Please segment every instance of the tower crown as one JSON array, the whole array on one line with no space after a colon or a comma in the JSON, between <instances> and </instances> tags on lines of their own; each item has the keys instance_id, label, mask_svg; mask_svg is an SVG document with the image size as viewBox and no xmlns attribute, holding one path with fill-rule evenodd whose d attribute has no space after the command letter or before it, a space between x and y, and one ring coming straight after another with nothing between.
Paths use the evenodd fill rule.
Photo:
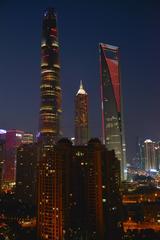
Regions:
<instances>
[{"instance_id":1,"label":"tower crown","mask_svg":"<svg viewBox=\"0 0 160 240\"><path fill-rule=\"evenodd\" d=\"M87 94L83 87L82 80L80 82L80 87L76 95L83 94L83 95L87 95Z\"/></svg>"}]
</instances>

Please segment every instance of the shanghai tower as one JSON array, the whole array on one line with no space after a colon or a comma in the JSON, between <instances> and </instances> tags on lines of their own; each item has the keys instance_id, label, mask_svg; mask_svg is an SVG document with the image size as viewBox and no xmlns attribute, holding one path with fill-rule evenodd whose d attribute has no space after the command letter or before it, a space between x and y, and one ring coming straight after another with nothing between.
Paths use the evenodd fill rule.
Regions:
<instances>
[{"instance_id":1,"label":"shanghai tower","mask_svg":"<svg viewBox=\"0 0 160 240\"><path fill-rule=\"evenodd\" d=\"M60 136L60 126L61 104L60 70L59 57L59 46L57 32L57 22L56 15L53 8L49 8L44 13L43 18L41 52L41 96L40 119L39 132L40 134L38 139L39 147L38 155L37 198L38 204L37 211L38 209L37 220L37 231L38 239L45 240L55 240L57 239L62 240L62 195L61 172L60 163L56 160L55 151L55 144L58 140Z\"/></svg>"},{"instance_id":2,"label":"shanghai tower","mask_svg":"<svg viewBox=\"0 0 160 240\"><path fill-rule=\"evenodd\" d=\"M61 98L60 75L59 51L58 33L57 32L57 24L56 15L53 8L49 8L44 14L43 19L42 31L41 54L41 83L40 87L41 93L40 119L39 125L40 141L45 145L53 145L58 139L60 135L60 116L62 111L61 108Z\"/></svg>"},{"instance_id":3,"label":"shanghai tower","mask_svg":"<svg viewBox=\"0 0 160 240\"><path fill-rule=\"evenodd\" d=\"M126 153L124 133L123 115L122 104L121 84L120 79L120 69L119 52L119 48L115 46L110 45L101 43L99 46L100 54L100 67L101 89L101 95L102 117L102 134L103 142L106 146L108 150L114 150L117 157L120 161L121 165L121 178L124 179L125 168L126 162Z\"/></svg>"}]
</instances>

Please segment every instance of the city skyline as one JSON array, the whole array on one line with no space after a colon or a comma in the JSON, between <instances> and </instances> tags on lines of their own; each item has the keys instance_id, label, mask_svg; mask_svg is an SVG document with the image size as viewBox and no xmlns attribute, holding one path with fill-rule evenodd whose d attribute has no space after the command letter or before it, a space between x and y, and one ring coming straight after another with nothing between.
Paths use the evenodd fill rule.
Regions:
<instances>
[{"instance_id":1,"label":"city skyline","mask_svg":"<svg viewBox=\"0 0 160 240\"><path fill-rule=\"evenodd\" d=\"M92 132L92 136L101 136L100 91L100 87L98 53L98 43L103 41L107 43L119 46L121 50L121 61L122 87L124 98L124 118L126 126L126 134L127 150L131 158L135 145L135 136L139 135L142 138L150 138L154 139L159 138L158 130L159 114L156 105L159 101L158 90L158 64L156 58L158 59L160 50L158 43L159 39L158 32L158 27L160 20L158 16L159 4L155 1L153 6L150 0L145 5L133 3L130 5L123 0L121 4L117 2L109 3L102 1L101 7L97 2L90 6L89 2L83 3L78 2L76 6L72 1L67 4L67 2L62 3L47 1L39 1L39 3L29 1L22 6L22 3L1 2L1 17L2 21L1 30L2 35L1 42L1 78L1 111L2 115L0 123L1 128L9 129L13 128L36 132L38 128L38 120L39 98L40 92L37 87L40 83L39 64L38 59L40 59L39 43L41 34L40 29L42 24L41 19L43 11L49 5L53 5L58 13L60 34L61 56L62 73L61 76L62 81L63 107L64 111L63 116L63 128L64 135L70 137L74 135L74 117L73 113L74 105L74 94L81 78L84 81L90 97L90 124ZM17 44L17 33L21 40ZM81 22L78 20L83 10ZM87 28L91 34L86 35ZM151 99L151 89L154 94ZM110 9L108 16L107 16L107 9ZM135 31L139 31L136 34L137 38L135 38ZM139 104L134 103L136 98ZM21 11L25 7L25 12ZM145 88L145 94L142 92ZM81 35L77 34L81 31Z\"/></svg>"},{"instance_id":2,"label":"city skyline","mask_svg":"<svg viewBox=\"0 0 160 240\"><path fill-rule=\"evenodd\" d=\"M160 138L158 128L158 101L154 102L160 94L155 94L154 89L159 90L154 77L159 76L159 61L156 61L156 53L160 53L158 37L153 39L153 32L158 33L158 28L152 30L153 22L160 20L157 1L152 9L150 0L146 2L145 6L137 0L131 2L114 0L109 2L102 0L93 3L89 0L75 2L74 0L55 0L54 6L52 0L30 0L22 3L18 0L13 3L7 0L0 2L0 10L5 9L0 16L4 21L0 25L2 29L0 49L1 53L0 64L1 87L0 94L1 109L0 132L0 239L17 240L27 239L34 240L87 240L160 239ZM155 139L157 135L158 140L153 141L148 138ZM126 147L128 155L126 162ZM149 50L152 41L154 43ZM152 51L156 45L156 51ZM136 143L134 147L134 138Z\"/></svg>"}]
</instances>

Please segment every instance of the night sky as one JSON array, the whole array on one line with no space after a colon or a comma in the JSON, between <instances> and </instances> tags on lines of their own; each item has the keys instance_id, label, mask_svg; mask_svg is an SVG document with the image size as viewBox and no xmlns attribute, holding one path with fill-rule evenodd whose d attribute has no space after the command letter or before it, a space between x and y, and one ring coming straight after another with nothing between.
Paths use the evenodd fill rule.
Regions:
<instances>
[{"instance_id":1,"label":"night sky","mask_svg":"<svg viewBox=\"0 0 160 240\"><path fill-rule=\"evenodd\" d=\"M38 128L38 123L40 99L40 54L41 32L43 10L50 6L54 7L58 14L58 21L60 48L61 70L61 82L63 97L63 108L62 123L64 135L70 137L74 135L74 96L78 90L80 80L83 80L84 86L89 95L89 101L90 135L94 137L101 136L100 86L99 69L99 58L98 43L102 42L118 46L120 47L121 70L124 111L125 127L128 157L128 161L134 156L136 137L147 138L154 140L160 140L160 110L159 106L160 98L160 4L158 0L145 1L127 0L128 1L98 0L91 1L83 0L78 1L62 0L26 0L20 1L14 0L0 0L0 7L0 107L1 111L0 118L0 128L9 129L15 128L36 133Z\"/></svg>"}]
</instances>

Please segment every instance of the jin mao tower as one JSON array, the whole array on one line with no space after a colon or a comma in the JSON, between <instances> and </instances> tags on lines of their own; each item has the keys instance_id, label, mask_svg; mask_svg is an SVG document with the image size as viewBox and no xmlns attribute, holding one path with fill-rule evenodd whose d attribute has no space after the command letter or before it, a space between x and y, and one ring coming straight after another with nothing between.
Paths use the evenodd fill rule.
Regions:
<instances>
[{"instance_id":1,"label":"jin mao tower","mask_svg":"<svg viewBox=\"0 0 160 240\"><path fill-rule=\"evenodd\" d=\"M87 144L88 140L88 95L84 89L81 80L80 85L80 87L76 95L75 102L75 141L76 145L82 145Z\"/></svg>"}]
</instances>

